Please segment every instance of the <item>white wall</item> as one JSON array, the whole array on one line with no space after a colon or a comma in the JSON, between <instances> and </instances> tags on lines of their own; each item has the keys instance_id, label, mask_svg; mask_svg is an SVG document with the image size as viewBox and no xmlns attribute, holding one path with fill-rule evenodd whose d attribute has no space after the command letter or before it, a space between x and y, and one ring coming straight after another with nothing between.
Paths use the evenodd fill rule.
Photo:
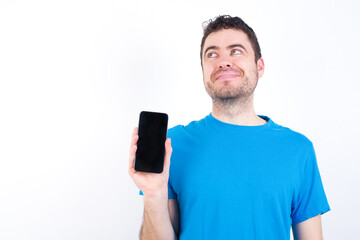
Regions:
<instances>
[{"instance_id":1,"label":"white wall","mask_svg":"<svg viewBox=\"0 0 360 240\"><path fill-rule=\"evenodd\" d=\"M359 0L325 1L265 1L159 1L82 1L78 0L54 1L9 1L0 1L0 239L55 239L137 239L142 217L142 199L127 172L129 143L132 130L138 123L138 115L141 110L163 111L168 113L170 118L169 127L202 118L211 111L211 102L203 88L199 54L203 21L221 14L237 15L243 18L257 33L267 68L256 92L256 109L258 114L268 115L277 123L287 126L308 136L314 143L325 188L332 210L323 216L323 228L325 239L355 239L359 212L357 206L359 202L360 166L359 85Z\"/></svg>"}]
</instances>

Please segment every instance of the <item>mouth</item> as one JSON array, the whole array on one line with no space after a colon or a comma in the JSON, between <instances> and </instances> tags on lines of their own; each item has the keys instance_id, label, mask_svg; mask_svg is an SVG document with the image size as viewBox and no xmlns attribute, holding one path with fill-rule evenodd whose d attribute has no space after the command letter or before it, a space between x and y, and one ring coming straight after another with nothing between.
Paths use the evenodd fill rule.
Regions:
<instances>
[{"instance_id":1,"label":"mouth","mask_svg":"<svg viewBox=\"0 0 360 240\"><path fill-rule=\"evenodd\" d=\"M240 77L240 73L239 72L231 71L223 71L221 72L217 74L216 73L215 80L228 80L234 78Z\"/></svg>"}]
</instances>

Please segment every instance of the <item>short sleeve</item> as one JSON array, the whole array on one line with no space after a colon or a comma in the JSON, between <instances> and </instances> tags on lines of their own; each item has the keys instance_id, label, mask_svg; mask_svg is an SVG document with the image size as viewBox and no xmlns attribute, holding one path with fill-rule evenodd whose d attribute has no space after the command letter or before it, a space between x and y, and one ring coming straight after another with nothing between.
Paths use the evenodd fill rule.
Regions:
<instances>
[{"instance_id":1,"label":"short sleeve","mask_svg":"<svg viewBox=\"0 0 360 240\"><path fill-rule=\"evenodd\" d=\"M170 184L169 182L168 185L168 198L171 199L177 199L177 196ZM139 194L139 195L143 195L143 193L140 189Z\"/></svg>"},{"instance_id":2,"label":"short sleeve","mask_svg":"<svg viewBox=\"0 0 360 240\"><path fill-rule=\"evenodd\" d=\"M317 163L315 152L313 145L311 144L306 153L304 161L304 167L300 182L300 186L297 188L298 192L295 196L292 203L292 209L291 213L292 223L295 224L302 222L308 219L327 212L330 210L330 207L327 200L323 186L319 170Z\"/></svg>"},{"instance_id":3,"label":"short sleeve","mask_svg":"<svg viewBox=\"0 0 360 240\"><path fill-rule=\"evenodd\" d=\"M173 189L170 183L168 185L168 198L171 199L177 199L177 195Z\"/></svg>"}]
</instances>

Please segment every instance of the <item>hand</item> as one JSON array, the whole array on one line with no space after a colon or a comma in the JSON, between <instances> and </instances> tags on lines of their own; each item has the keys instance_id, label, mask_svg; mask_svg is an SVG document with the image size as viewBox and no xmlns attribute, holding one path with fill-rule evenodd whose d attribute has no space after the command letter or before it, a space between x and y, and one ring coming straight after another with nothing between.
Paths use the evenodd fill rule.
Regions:
<instances>
[{"instance_id":1,"label":"hand","mask_svg":"<svg viewBox=\"0 0 360 240\"><path fill-rule=\"evenodd\" d=\"M172 151L171 142L170 138L166 139L165 146L165 151L163 172L159 174L155 173L139 172L134 169L135 154L137 149L137 145L136 144L139 138L138 133L138 128L134 128L130 147L129 162L129 168L128 170L129 174L135 183L138 188L142 191L144 195L153 195L167 190L169 175L170 159Z\"/></svg>"}]
</instances>

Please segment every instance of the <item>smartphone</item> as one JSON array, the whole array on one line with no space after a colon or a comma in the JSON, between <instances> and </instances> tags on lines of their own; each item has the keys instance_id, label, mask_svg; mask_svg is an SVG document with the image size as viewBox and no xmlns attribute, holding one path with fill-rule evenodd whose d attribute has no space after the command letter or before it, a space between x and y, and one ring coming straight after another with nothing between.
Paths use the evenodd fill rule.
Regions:
<instances>
[{"instance_id":1,"label":"smartphone","mask_svg":"<svg viewBox=\"0 0 360 240\"><path fill-rule=\"evenodd\" d=\"M161 173L163 170L165 150L165 144L167 133L168 115L164 113L142 111L140 114L139 120L137 148L135 159L134 170L142 172Z\"/></svg>"}]
</instances>

